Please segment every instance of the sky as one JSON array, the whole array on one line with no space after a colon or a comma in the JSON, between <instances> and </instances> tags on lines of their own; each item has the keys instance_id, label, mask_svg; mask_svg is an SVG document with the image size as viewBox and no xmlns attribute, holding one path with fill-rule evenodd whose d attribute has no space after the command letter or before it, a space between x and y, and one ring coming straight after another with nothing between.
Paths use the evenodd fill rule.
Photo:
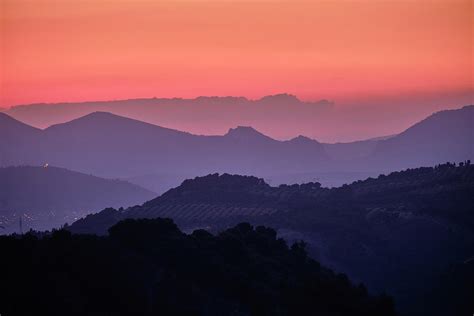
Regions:
<instances>
[{"instance_id":1,"label":"sky","mask_svg":"<svg viewBox=\"0 0 474 316\"><path fill-rule=\"evenodd\" d=\"M283 1L267 0L184 0L162 1L140 0L74 0L0 0L0 107L41 102L53 102L125 99L147 97L196 97L201 95L242 96L253 99L276 93L291 93L303 100L329 99L339 106L362 106L395 107L399 106L458 107L473 101L473 2L469 0L410 0L390 1L368 0Z\"/></svg>"}]
</instances>

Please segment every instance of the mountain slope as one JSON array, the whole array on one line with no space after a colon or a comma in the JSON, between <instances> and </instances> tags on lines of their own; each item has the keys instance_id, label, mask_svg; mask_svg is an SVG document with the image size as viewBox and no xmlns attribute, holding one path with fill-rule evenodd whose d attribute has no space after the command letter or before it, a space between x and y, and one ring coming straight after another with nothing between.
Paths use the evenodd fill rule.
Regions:
<instances>
[{"instance_id":1,"label":"mountain slope","mask_svg":"<svg viewBox=\"0 0 474 316\"><path fill-rule=\"evenodd\" d=\"M106 207L127 207L141 203L154 197L154 193L132 184L123 181L113 180L108 180L55 167L11 167L7 168L0 168L0 213L2 224L6 230L1 232L9 232L18 231L18 219L21 214L25 231L31 228L44 230L59 226L67 222L71 223L76 219L90 213L98 211Z\"/></svg>"},{"instance_id":2,"label":"mountain slope","mask_svg":"<svg viewBox=\"0 0 474 316\"><path fill-rule=\"evenodd\" d=\"M2 140L10 139L14 138L25 139L33 136L40 132L40 129L35 128L21 122L11 117L6 114L0 112L0 132L2 136Z\"/></svg>"},{"instance_id":3,"label":"mountain slope","mask_svg":"<svg viewBox=\"0 0 474 316\"><path fill-rule=\"evenodd\" d=\"M120 211L108 209L94 215L90 215L72 224L70 228L71 232L104 234L110 226L123 219L167 217L173 218L184 230L202 227L218 231L241 221L267 225L277 228L279 235L291 241L303 239L308 243L309 253L324 264L345 273L355 280L363 282L373 291L385 291L396 298L398 308L409 315L418 315L429 309L431 314L440 315L435 303L430 308L420 303L433 292L434 287L450 265L462 262L474 256L474 166L463 164L457 167L449 163L432 168L417 168L356 182L337 188L322 188L318 183L273 187L258 178L226 175L211 175L186 181L180 186L145 204Z\"/></svg>"},{"instance_id":4,"label":"mountain slope","mask_svg":"<svg viewBox=\"0 0 474 316\"><path fill-rule=\"evenodd\" d=\"M318 206L319 210L346 207L365 219L378 212L387 215L408 212L413 216L432 216L462 230L474 231L474 214L470 212L474 201L474 177L474 166L462 163L458 168L452 164L441 165L434 168L418 168L367 179L337 188L324 188L318 183L270 186L264 180L253 176L223 175L215 174L184 181L181 185L140 206L135 206L122 212L120 218L151 218L167 216L179 221L184 218L186 224L195 224L199 216L207 219L207 224L216 223L219 219L234 216L256 216L275 213L274 219L282 217L300 220L300 216L294 216L297 212ZM94 215L90 215L87 219L81 220L73 224L71 229L80 224L87 228L87 221L93 219ZM301 216L315 216L319 213L311 214L301 213ZM199 206L194 209L186 208L188 204ZM247 208L255 211L244 215ZM105 232L108 227L101 227L99 232ZM323 216L340 216L337 214L323 214ZM206 223L205 219L197 221ZM174 210L169 208L174 205ZM457 205L456 209L451 207Z\"/></svg>"},{"instance_id":5,"label":"mountain slope","mask_svg":"<svg viewBox=\"0 0 474 316\"><path fill-rule=\"evenodd\" d=\"M96 112L64 124L55 125L44 130L42 137L44 144L44 159L51 164L83 172L88 172L96 175L108 177L126 177L149 173L152 170L169 170L184 162L181 157L186 157L185 154L196 149L195 141L196 137L187 133L172 130L103 112Z\"/></svg>"},{"instance_id":6,"label":"mountain slope","mask_svg":"<svg viewBox=\"0 0 474 316\"><path fill-rule=\"evenodd\" d=\"M455 162L469 159L474 160L474 105L469 105L457 110L450 110L438 112L411 127L405 131L389 139L378 142L376 149L372 157L379 165L389 165L395 168L400 168L415 167L424 165L427 166L447 161Z\"/></svg>"},{"instance_id":7,"label":"mountain slope","mask_svg":"<svg viewBox=\"0 0 474 316\"><path fill-rule=\"evenodd\" d=\"M25 164L34 162L38 154L33 154L38 147L38 141L42 131L18 121L3 113L0 113L0 166L19 164Z\"/></svg>"}]
</instances>

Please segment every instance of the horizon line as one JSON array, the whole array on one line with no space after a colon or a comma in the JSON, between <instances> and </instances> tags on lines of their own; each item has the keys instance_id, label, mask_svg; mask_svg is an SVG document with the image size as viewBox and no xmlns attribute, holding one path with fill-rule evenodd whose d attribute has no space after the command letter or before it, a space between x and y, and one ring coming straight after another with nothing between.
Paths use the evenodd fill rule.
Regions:
<instances>
[{"instance_id":1,"label":"horizon line","mask_svg":"<svg viewBox=\"0 0 474 316\"><path fill-rule=\"evenodd\" d=\"M223 99L229 98L236 99L240 99L251 102L257 102L269 97L283 97L281 96L292 97L302 103L318 103L331 105L335 105L337 103L332 100L324 98L318 99L303 99L294 94L286 92L280 92L282 93L265 94L257 98L252 98L241 95L200 95L193 97L182 97L178 96L170 97L159 97L155 96L145 97L137 97L113 99L96 99L80 101L68 101L68 100L56 102L38 102L17 104L0 106L0 110L9 110L16 107L46 105L78 104L91 103L100 103L121 102L130 101L153 100L181 100L188 101L186 100L210 99L214 98Z\"/></svg>"}]
</instances>

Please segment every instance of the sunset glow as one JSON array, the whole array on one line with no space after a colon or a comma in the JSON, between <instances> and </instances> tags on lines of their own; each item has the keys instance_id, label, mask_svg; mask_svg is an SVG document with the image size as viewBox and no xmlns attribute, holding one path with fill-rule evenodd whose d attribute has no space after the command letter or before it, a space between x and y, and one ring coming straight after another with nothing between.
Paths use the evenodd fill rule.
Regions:
<instances>
[{"instance_id":1,"label":"sunset glow","mask_svg":"<svg viewBox=\"0 0 474 316\"><path fill-rule=\"evenodd\" d=\"M354 102L376 98L388 99L392 96L422 95L426 98L446 95L452 98L469 96L473 92L472 22L472 1L431 0L417 1L253 1L130 1L101 1L1 0L1 51L0 106L39 102L82 101L143 97L193 97L201 95L240 95L253 98L272 93L287 92L308 100L325 98L340 102Z\"/></svg>"}]
</instances>

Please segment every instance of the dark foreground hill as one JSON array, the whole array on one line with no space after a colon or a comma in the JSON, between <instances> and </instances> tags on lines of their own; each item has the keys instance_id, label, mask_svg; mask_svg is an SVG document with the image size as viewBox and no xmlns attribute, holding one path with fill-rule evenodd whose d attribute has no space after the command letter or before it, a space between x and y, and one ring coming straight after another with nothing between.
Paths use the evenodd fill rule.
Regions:
<instances>
[{"instance_id":1,"label":"dark foreground hill","mask_svg":"<svg viewBox=\"0 0 474 316\"><path fill-rule=\"evenodd\" d=\"M258 178L215 174L186 181L180 186L145 204L122 211L108 209L75 222L70 228L72 232L104 234L111 225L126 218L144 218L171 217L184 229L204 227L217 231L243 221L275 227L280 235L288 240L307 240L310 255L328 266L345 273L355 280L364 282L373 291L386 291L395 297L398 308L408 314L415 315L424 314L443 315L441 304L451 308L455 305L464 310L469 310L473 305L464 299L464 304L453 304L454 297L442 291L441 280L445 280L451 266L461 264L474 256L474 166L464 163L459 166L448 164L431 167L412 169L331 189L321 187L319 183L273 187ZM435 292L446 296L446 300L436 300L428 306L422 303L428 298L432 299Z\"/></svg>"},{"instance_id":2,"label":"dark foreground hill","mask_svg":"<svg viewBox=\"0 0 474 316\"><path fill-rule=\"evenodd\" d=\"M19 232L19 218L22 217L23 230L25 231L31 228L38 230L45 230L60 226L67 222L71 222L90 213L98 211L106 207L127 207L142 203L154 197L154 193L142 188L124 181L104 179L56 167L22 167L0 168L0 225L4 227L0 233Z\"/></svg>"},{"instance_id":3,"label":"dark foreground hill","mask_svg":"<svg viewBox=\"0 0 474 316\"><path fill-rule=\"evenodd\" d=\"M290 249L282 239L277 239L275 230L261 226L254 228L248 224L240 224L215 236L203 230L198 230L189 235L183 234L170 219L126 220L110 228L108 237L72 235L64 229L39 239L32 235L0 237L0 247L3 259L0 263L0 270L9 272L2 275L0 305L5 315L234 315L355 315L365 316L394 315L391 299L387 297L370 297L363 285L353 286L345 275L335 274L307 256L302 243L296 243Z\"/></svg>"}]
</instances>

